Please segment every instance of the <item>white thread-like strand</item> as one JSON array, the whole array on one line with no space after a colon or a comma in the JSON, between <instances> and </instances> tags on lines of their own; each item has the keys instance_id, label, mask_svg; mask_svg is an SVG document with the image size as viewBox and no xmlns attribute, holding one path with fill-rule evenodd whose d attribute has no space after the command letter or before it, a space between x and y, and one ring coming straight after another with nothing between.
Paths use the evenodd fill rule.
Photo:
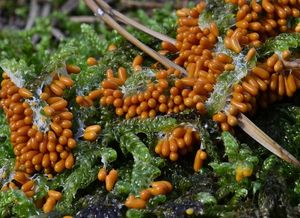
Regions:
<instances>
[{"instance_id":1,"label":"white thread-like strand","mask_svg":"<svg viewBox=\"0 0 300 218\"><path fill-rule=\"evenodd\" d=\"M95 15L103 16L104 15L104 11L100 8L97 8L97 14Z\"/></svg>"}]
</instances>

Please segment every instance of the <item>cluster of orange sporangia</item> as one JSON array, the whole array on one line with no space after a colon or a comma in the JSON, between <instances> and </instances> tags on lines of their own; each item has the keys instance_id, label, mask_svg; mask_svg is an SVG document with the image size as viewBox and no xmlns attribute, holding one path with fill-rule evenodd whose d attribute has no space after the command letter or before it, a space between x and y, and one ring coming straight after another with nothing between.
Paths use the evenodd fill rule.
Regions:
<instances>
[{"instance_id":1,"label":"cluster of orange sporangia","mask_svg":"<svg viewBox=\"0 0 300 218\"><path fill-rule=\"evenodd\" d=\"M198 145L200 142L199 134L191 127L187 126L178 126L168 135L165 136L165 137L158 141L157 145L155 147L155 152L161 156L161 157L168 158L172 161L177 161L179 157L179 153L181 155L185 155L189 152L193 151L194 147L193 145Z\"/></svg>"},{"instance_id":2,"label":"cluster of orange sporangia","mask_svg":"<svg viewBox=\"0 0 300 218\"><path fill-rule=\"evenodd\" d=\"M179 24L176 47L164 41L162 44L163 49L173 52L179 50L179 57L175 59L175 63L185 66L189 75L185 77L178 72L171 69L165 70L161 70L156 73L156 82L150 82L146 90L131 96L124 97L124 93L120 92L120 87L125 81L120 82L120 77L115 79L112 70L107 71L107 80L103 81L100 89L94 91L88 94L97 98L101 95L100 104L104 106L109 105L113 105L116 109L116 114L128 118L136 117L137 116L141 118L154 117L159 113L163 114L168 113L177 113L188 108L194 108L201 114L206 113L204 103L211 92L218 76L225 70L235 69L232 63L232 58L225 54L214 55L212 50L217 40L219 33L216 23L212 23L211 26L202 30L199 28L197 20L200 12L205 8L205 4L202 2L192 9L183 9L177 12L180 17L178 22ZM143 58L139 55L134 58L132 66L137 71L141 69ZM175 82L169 79L171 74ZM119 68L118 76L121 69L125 71L125 68ZM79 97L82 99L89 96ZM84 105L80 100L79 104ZM85 105L91 105L86 103Z\"/></svg>"},{"instance_id":3,"label":"cluster of orange sporangia","mask_svg":"<svg viewBox=\"0 0 300 218\"><path fill-rule=\"evenodd\" d=\"M195 108L200 112L205 113L204 103L212 91L215 83L218 76L225 71L229 71L235 68L232 58L226 54L222 53L215 54L213 50L217 42L217 38L219 35L219 31L216 23L212 22L209 26L202 29L199 27L198 20L200 14L205 8L205 2L201 1L195 8L189 9L185 8L177 11L178 23L176 48L179 52L178 57L173 61L176 63L185 67L188 73L187 77L184 77L175 81L175 87L178 88L184 86L191 95L195 94L196 97L193 97L193 101L198 103L193 104L189 97L184 99L190 107ZM168 43L163 41L162 47L169 50L170 52L174 52L176 50ZM227 129L223 127L222 129Z\"/></svg>"},{"instance_id":4,"label":"cluster of orange sporangia","mask_svg":"<svg viewBox=\"0 0 300 218\"><path fill-rule=\"evenodd\" d=\"M48 105L43 108L45 113L51 120L50 126L50 130L44 136L45 146L40 148L40 152L44 154L41 163L46 173L50 173L54 170L55 172L60 173L65 169L71 169L74 164L74 159L73 155L70 151L76 146L76 142L74 138L73 139L72 124L73 114L69 111L67 107L68 103L62 96L65 88L70 88L74 83L72 79L66 76L61 76L55 75L50 85L45 86L43 91L40 96L41 99L45 101Z\"/></svg>"},{"instance_id":5,"label":"cluster of orange sporangia","mask_svg":"<svg viewBox=\"0 0 300 218\"><path fill-rule=\"evenodd\" d=\"M141 209L146 207L146 205L150 198L151 198L158 195L163 195L168 193L172 191L173 187L171 183L167 181L156 181L151 183L150 188L140 191L139 197L137 197L133 195L129 195L125 202L125 206L129 208ZM111 169L108 173L107 170L103 167L102 166L99 170L98 175L98 180L105 183L105 187L108 192L110 192L113 188L117 181L118 177L118 171L114 169Z\"/></svg>"},{"instance_id":6,"label":"cluster of orange sporangia","mask_svg":"<svg viewBox=\"0 0 300 218\"><path fill-rule=\"evenodd\" d=\"M117 108L118 108L122 107L123 103L123 94L119 88L119 87L125 83L127 77L126 73L126 69L122 67L121 66L118 70L118 76L117 78L115 77L113 72L110 68L106 73L107 77L108 78L101 83L102 88L101 88L91 91L88 95L83 97L89 98L92 102L93 101L100 98L100 104L103 106L115 105L113 106L116 107L116 115L117 114Z\"/></svg>"},{"instance_id":7,"label":"cluster of orange sporangia","mask_svg":"<svg viewBox=\"0 0 300 218\"><path fill-rule=\"evenodd\" d=\"M93 141L97 138L101 131L101 126L99 125L93 125L86 127L84 131L83 138L88 141Z\"/></svg>"},{"instance_id":8,"label":"cluster of orange sporangia","mask_svg":"<svg viewBox=\"0 0 300 218\"><path fill-rule=\"evenodd\" d=\"M93 105L93 100L97 98L100 94L99 90L96 90L88 96L77 96L75 100L76 100L76 103L83 107L89 107ZM88 66L92 66L97 65L98 62L97 61L94 57L89 57L86 62ZM71 69L69 69L68 73L76 73L79 71L74 72L75 65L71 65L73 68ZM67 70L68 68L69 65L67 65ZM79 68L78 66L77 68Z\"/></svg>"},{"instance_id":9,"label":"cluster of orange sporangia","mask_svg":"<svg viewBox=\"0 0 300 218\"><path fill-rule=\"evenodd\" d=\"M61 192L53 190L48 190L46 200L42 207L44 213L48 213L52 211L54 208L57 202L61 200L62 196Z\"/></svg>"},{"instance_id":10,"label":"cluster of orange sporangia","mask_svg":"<svg viewBox=\"0 0 300 218\"><path fill-rule=\"evenodd\" d=\"M1 191L4 191L10 189L21 189L28 198L31 198L35 193L34 189L35 185L34 181L29 178L29 174L22 172L19 171L14 174L13 180L8 183L1 188Z\"/></svg>"},{"instance_id":11,"label":"cluster of orange sporangia","mask_svg":"<svg viewBox=\"0 0 300 218\"><path fill-rule=\"evenodd\" d=\"M209 26L202 29L199 27L198 18L205 7L205 2L201 1L196 7L189 9L185 8L177 11L178 19L177 39L176 48L180 53L174 62L185 67L189 76L178 80L185 81L185 85L190 85L194 89L191 91L198 91L204 101L212 90L217 77L224 71L234 70L235 66L232 63L232 58L225 54L221 53L214 53L213 51L219 32L215 23L213 21ZM298 70L288 71L284 65L284 61L289 55L289 51L282 52L282 58L275 54L265 63L258 63L257 66L251 69L247 77L238 85L233 88L232 98L229 106L223 111L213 116L214 120L220 123L221 129L225 131L229 130L238 123L236 116L240 112L252 112L256 107L256 97L258 96L258 102L264 106L268 101L271 102L279 98L285 94L291 97L298 87ZM245 58L246 62L250 61L256 53L255 47L257 47L270 36L274 36L282 32L291 31L297 31L292 29L287 29L287 17L299 18L299 2L295 1L280 1L273 5L268 1L263 1L261 5L255 1L248 2L243 0L235 1L227 1L238 5L239 9L236 15L236 22L235 27L228 30L225 37L224 42L225 47L239 54L246 45L251 47ZM165 42L161 46L171 52L177 52L169 43ZM206 86L210 86L206 93L202 92L193 85L198 83L203 90ZM266 93L269 88L272 92Z\"/></svg>"},{"instance_id":12,"label":"cluster of orange sporangia","mask_svg":"<svg viewBox=\"0 0 300 218\"><path fill-rule=\"evenodd\" d=\"M149 200L151 198L155 196L161 195L165 195L172 191L173 189L173 187L171 183L167 181L161 180L163 181L156 181L151 183L151 187L141 191L139 194L139 197L137 197L133 195L129 195L125 202L125 206L128 208L141 209L145 208L147 203Z\"/></svg>"},{"instance_id":13,"label":"cluster of orange sporangia","mask_svg":"<svg viewBox=\"0 0 300 218\"><path fill-rule=\"evenodd\" d=\"M107 78L101 84L101 88L94 90L87 95L89 96L77 96L76 101L79 104L83 106L89 106L92 104L84 104L77 99L90 99L86 101L93 101L100 98L100 104L103 106L111 106L115 107L115 113L119 116L125 116L126 119L132 118L137 116L143 119L150 117L153 118L159 113L163 114L170 113L177 113L186 109L196 107L198 111L204 113L204 108L203 99L207 98L199 93L208 93L212 87L207 85L203 89L198 82L194 84L195 91L189 89L193 82L183 78L180 80L176 80L174 86L170 88L171 82L168 76L172 74L174 75L178 74L171 69L167 70L161 70L156 73L156 82L149 82L145 91L141 91L130 96L125 97L121 90L121 87L125 82L127 78L126 73L126 69L121 66L118 70L118 75L116 78L111 68L107 72ZM134 66L141 66L135 64L136 58L134 60Z\"/></svg>"},{"instance_id":14,"label":"cluster of orange sporangia","mask_svg":"<svg viewBox=\"0 0 300 218\"><path fill-rule=\"evenodd\" d=\"M73 81L68 77L55 75L51 84L45 87L40 96L48 105L43 108L46 115L51 119L50 130L45 133L39 130L33 123L33 111L25 99L30 99L34 96L30 91L24 88L19 88L12 82L7 74L2 74L3 80L1 83L1 88L0 95L1 99L0 103L8 119L11 132L11 136L10 140L14 148L14 153L16 156L16 162L15 167L16 171L13 180L6 185L0 190L5 190L9 188L16 189L21 189L29 199L35 195L35 182L29 176L37 171L44 171L50 178L53 172L59 173L66 169L71 169L74 164L74 158L71 150L76 146L76 142L73 138L73 134L71 129L72 125L73 114L67 110L67 101L62 98L63 93L65 88L69 88L73 85ZM46 213L52 211L55 205L61 198L61 193L54 190L49 190L47 199L40 199L35 204Z\"/></svg>"},{"instance_id":15,"label":"cluster of orange sporangia","mask_svg":"<svg viewBox=\"0 0 300 218\"><path fill-rule=\"evenodd\" d=\"M13 180L11 181L1 188L1 192L10 189L19 189L23 191L25 195L29 198L32 198L34 195L36 190L35 189L35 181L30 178L28 174L20 171L16 171L14 175ZM38 208L42 208L45 213L50 213L48 212L52 211L55 206L56 203L61 200L62 196L61 192L60 192L53 190L48 190L48 194L46 198L36 200L35 203Z\"/></svg>"},{"instance_id":16,"label":"cluster of orange sporangia","mask_svg":"<svg viewBox=\"0 0 300 218\"><path fill-rule=\"evenodd\" d=\"M286 27L288 17L294 17L296 18L300 16L299 9L299 2L295 1L281 1L273 5L268 1L263 1L262 5L253 0L250 4L246 1L233 1L229 1L230 2L239 5L239 9L236 15L236 21L235 28L232 28L227 31L224 43L226 47L238 53L242 50L243 46L248 45L255 47L259 46L268 36L274 36L281 32L295 31ZM230 58L227 59L228 63L217 62L219 60L214 60L218 54L213 54L211 50L217 41L217 37L219 34L218 28L213 21L209 26L202 29L199 27L198 20L199 15L205 7L205 2L201 1L195 8L189 9L185 8L177 11L178 18L177 40L176 47L179 52L179 56L175 59L175 63L182 65L186 68L189 74L189 77L197 77L197 74L203 70L207 73L219 74L225 70L229 70L235 67L230 64ZM163 46L166 49L172 46L166 46L164 41Z\"/></svg>"},{"instance_id":17,"label":"cluster of orange sporangia","mask_svg":"<svg viewBox=\"0 0 300 218\"><path fill-rule=\"evenodd\" d=\"M195 156L194 161L193 168L195 172L199 172L201 169L205 160L207 159L207 153L201 149L198 149Z\"/></svg>"},{"instance_id":18,"label":"cluster of orange sporangia","mask_svg":"<svg viewBox=\"0 0 300 218\"><path fill-rule=\"evenodd\" d=\"M41 95L41 99L45 100L49 104L44 109L46 115L51 118L51 122L50 126L51 130L46 133L38 130L37 126L33 125L33 111L30 106L25 100L33 97L31 92L24 88L19 88L12 82L7 74L3 73L3 80L1 83L1 106L4 110L8 119L11 132L10 140L14 148L14 153L16 156L16 162L15 169L30 174L43 170L48 174L52 173L54 168L54 172L61 172L66 168L71 169L74 164L74 158L70 150L76 146L76 142L72 137L73 135L71 130L73 114L67 110L67 101L60 97L63 93L63 89L72 85L73 81L65 76L55 76L54 80L49 86L45 87L44 91Z\"/></svg>"},{"instance_id":19,"label":"cluster of orange sporangia","mask_svg":"<svg viewBox=\"0 0 300 218\"><path fill-rule=\"evenodd\" d=\"M226 111L220 112L212 117L213 119L221 124L222 130L227 131L233 126L237 125L237 120L235 116L239 113L251 112L255 110L257 103L261 106L264 107L286 95L291 97L300 86L299 76L299 72L295 70L291 70L285 67L284 61L287 61L290 56L290 51L284 51L281 56L275 54L270 57L263 63L258 63L243 80L239 85L234 86L232 94L232 98L229 106ZM225 46L238 54L244 46L249 45L255 47L259 47L261 43L271 36L275 36L282 32L294 31L298 30L288 29L287 22L287 18L292 17L296 18L300 16L299 8L300 2L294 1L279 1L275 3L265 0L260 4L255 1L248 3L245 1L228 1L239 5L239 9L236 15L236 29L228 29L224 42ZM255 49L251 47L245 60L248 61L255 55Z\"/></svg>"},{"instance_id":20,"label":"cluster of orange sporangia","mask_svg":"<svg viewBox=\"0 0 300 218\"><path fill-rule=\"evenodd\" d=\"M217 61L213 60L213 56L212 51L217 41L217 37L219 36L219 31L216 24L214 22L209 26L203 29L199 28L198 19L199 15L205 7L205 2L200 2L195 8L189 9L185 8L177 11L178 20L178 24L176 40L176 47L179 52L179 56L173 61L177 64L186 67L188 73L188 77L197 78L203 74L208 75L206 74L211 73L211 77L214 74L223 72L218 69L225 64L221 64Z\"/></svg>"},{"instance_id":21,"label":"cluster of orange sporangia","mask_svg":"<svg viewBox=\"0 0 300 218\"><path fill-rule=\"evenodd\" d=\"M172 69L162 70L156 73L156 82L150 82L145 90L131 96L123 96L127 93L122 93L120 87L127 80L120 80L120 71L126 71L123 67L118 70L118 78L114 78L114 74L110 69L107 73L107 79L102 82L100 89L94 91L89 94L95 99L101 96L100 103L103 106L113 105L118 116L124 116L128 119L136 116L142 118L154 117L158 114L177 113L188 108L194 108L201 114L206 113L204 103L210 93L213 89L213 86L216 81L216 77L226 69L227 70L234 68L231 58L225 54L219 54L214 58L212 50L217 40L219 33L216 23L214 23L208 28L201 30L198 26L198 17L200 12L205 8L205 4L202 2L193 9L183 9L177 12L180 17L178 22L179 24L176 47L164 41L162 44L163 49L173 52L179 50L179 56L174 62L185 66L189 74L188 77L184 77L179 72ZM140 71L143 58L139 55L134 58L132 66L135 71ZM77 101L80 105L90 105L86 99L85 104L81 101ZM81 100L89 96L78 96ZM175 80L175 84L170 78L170 74Z\"/></svg>"},{"instance_id":22,"label":"cluster of orange sporangia","mask_svg":"<svg viewBox=\"0 0 300 218\"><path fill-rule=\"evenodd\" d=\"M240 113L252 112L256 110L257 106L266 107L270 104L280 99L285 96L292 97L296 91L300 88L300 70L294 69L286 68L284 64L288 59L290 55L290 51L283 51L282 55L274 54L268 58L262 63L258 63L242 81L241 83L234 86L230 103L228 107L225 110L218 113L213 116L213 120L220 123L222 130L227 131L233 126L237 125L237 120L236 116Z\"/></svg>"},{"instance_id":23,"label":"cluster of orange sporangia","mask_svg":"<svg viewBox=\"0 0 300 218\"><path fill-rule=\"evenodd\" d=\"M105 183L105 186L106 190L110 192L113 188L116 182L117 182L118 176L118 171L114 169L110 170L107 174L107 170L105 168L101 167L98 173L98 180Z\"/></svg>"},{"instance_id":24,"label":"cluster of orange sporangia","mask_svg":"<svg viewBox=\"0 0 300 218\"><path fill-rule=\"evenodd\" d=\"M294 67L288 65L292 63L293 62L289 62L289 60L291 56L291 52L288 50L282 52L281 57L277 54L273 54L272 56L268 58L266 63L269 68L273 69L273 73L271 77L270 86L270 90L278 93L279 96L283 96L285 94L290 97L293 96L293 95L296 90L296 89L300 88L300 71L296 69L288 69Z\"/></svg>"},{"instance_id":25,"label":"cluster of orange sporangia","mask_svg":"<svg viewBox=\"0 0 300 218\"><path fill-rule=\"evenodd\" d=\"M235 177L237 182L239 182L243 179L247 177L250 177L252 175L253 171L253 169L245 166L237 166L236 170L235 171Z\"/></svg>"},{"instance_id":26,"label":"cluster of orange sporangia","mask_svg":"<svg viewBox=\"0 0 300 218\"><path fill-rule=\"evenodd\" d=\"M115 107L119 106L120 105L120 101L123 96L122 91L118 90L119 86L123 85L125 82L127 78L126 71L126 69L122 67L121 66L118 70L118 77L115 77L113 71L109 68L106 73L107 77L108 78L104 81L102 83L103 88L101 90L100 88L92 91L86 96L77 96L76 99L76 103L83 107L89 107L93 105L93 101L100 98L100 104L104 105L112 105L112 104L116 105ZM95 58L91 57L90 56L87 60L88 65L92 66L96 64L97 62Z\"/></svg>"},{"instance_id":27,"label":"cluster of orange sporangia","mask_svg":"<svg viewBox=\"0 0 300 218\"><path fill-rule=\"evenodd\" d=\"M226 1L238 5L239 9L236 15L236 20L235 29L229 29L226 34L224 42L226 47L238 53L241 51L244 45L249 45L255 47L259 47L261 43L271 36L275 36L280 33L284 32L297 31L297 27L288 28L288 19L292 18L296 18L300 17L300 2L296 0L282 0L276 1L266 0L262 0L262 3L260 4L255 0L248 1L244 0L228 0Z\"/></svg>"},{"instance_id":28,"label":"cluster of orange sporangia","mask_svg":"<svg viewBox=\"0 0 300 218\"><path fill-rule=\"evenodd\" d=\"M10 79L6 73L2 74L3 79L1 83L1 99L0 103L8 119L11 133L10 141L11 141L15 155L17 156L16 161L16 169L19 170L24 171L28 173L32 173L36 170L35 165L32 160L35 155L39 153L38 151L33 151L33 147L29 143L31 136L38 138L41 143L40 136L43 134L40 132L38 133L36 128L32 125L33 119L32 114L33 112L30 107L28 103L24 102L24 98L32 98L32 93L26 89L22 88L23 89L18 88ZM37 166L38 170L40 169L40 166Z\"/></svg>"},{"instance_id":29,"label":"cluster of orange sporangia","mask_svg":"<svg viewBox=\"0 0 300 218\"><path fill-rule=\"evenodd\" d=\"M235 116L240 112L244 113L254 111L258 104L263 107L285 96L291 97L300 86L300 76L298 71L289 69L284 63L288 60L291 55L289 51L285 51L280 55L274 54L262 63L258 63L243 80L239 85L234 86L230 105L227 110L214 115L213 119L221 124L222 130L228 130L233 126L237 125L237 120ZM228 1L239 5L239 9L236 15L236 29L228 29L224 42L225 46L238 54L244 46L249 45L255 47L259 47L261 43L271 36L275 36L282 32L297 31L297 25L295 29L288 29L287 18L296 17L300 17L299 9L300 5L300 1L279 1L275 3L265 0L260 4L255 1L248 3L245 1ZM251 48L245 59L250 60L255 54L254 48Z\"/></svg>"}]
</instances>

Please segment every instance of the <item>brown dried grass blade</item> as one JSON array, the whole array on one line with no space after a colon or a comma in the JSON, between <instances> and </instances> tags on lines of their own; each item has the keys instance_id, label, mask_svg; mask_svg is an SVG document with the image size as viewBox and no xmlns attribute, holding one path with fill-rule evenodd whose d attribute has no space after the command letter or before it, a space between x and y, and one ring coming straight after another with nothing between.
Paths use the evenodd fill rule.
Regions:
<instances>
[{"instance_id":1,"label":"brown dried grass blade","mask_svg":"<svg viewBox=\"0 0 300 218\"><path fill-rule=\"evenodd\" d=\"M179 66L167 58L161 55L137 39L121 26L111 17L104 11L92 0L85 0L85 2L90 9L96 14L94 15L98 17L101 19L111 27L117 31L125 38L137 47L143 51L154 59L162 64L166 67L169 68L173 68L179 71L184 75L188 75L185 69Z\"/></svg>"},{"instance_id":2,"label":"brown dried grass blade","mask_svg":"<svg viewBox=\"0 0 300 218\"><path fill-rule=\"evenodd\" d=\"M300 167L300 162L291 154L272 139L243 114L240 114L238 118L240 128L256 141L259 143L274 154L276 155L282 159L298 167Z\"/></svg>"},{"instance_id":3,"label":"brown dried grass blade","mask_svg":"<svg viewBox=\"0 0 300 218\"><path fill-rule=\"evenodd\" d=\"M174 45L176 44L176 40L168 36L155 31L145 26L126 16L118 11L111 8L105 1L101 0L96 0L96 1L101 7L102 8L106 10L104 11L110 12L112 17L113 16L116 17L119 21L125 24L130 25L136 28L137 29L142 31L162 41L166 41Z\"/></svg>"}]
</instances>

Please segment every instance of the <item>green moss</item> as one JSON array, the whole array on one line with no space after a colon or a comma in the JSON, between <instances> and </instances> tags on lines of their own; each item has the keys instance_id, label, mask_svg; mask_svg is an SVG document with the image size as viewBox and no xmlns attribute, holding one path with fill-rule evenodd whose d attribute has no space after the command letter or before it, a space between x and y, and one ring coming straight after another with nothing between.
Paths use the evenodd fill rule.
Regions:
<instances>
[{"instance_id":1,"label":"green moss","mask_svg":"<svg viewBox=\"0 0 300 218\"><path fill-rule=\"evenodd\" d=\"M8 159L13 158L13 147L10 142L10 132L8 124L5 116L4 111L0 110L0 130L1 128L0 135L0 168L5 164L5 160Z\"/></svg>"},{"instance_id":2,"label":"green moss","mask_svg":"<svg viewBox=\"0 0 300 218\"><path fill-rule=\"evenodd\" d=\"M72 22L67 15L57 11L47 17L37 19L32 29L23 31L0 30L0 55L1 67L22 82L24 86L34 91L42 86L46 78L50 80L53 72L65 73L65 64L77 64L81 69L81 74L71 75L76 84L64 94L75 117L73 128L78 144L73 154L77 160L74 168L57 175L52 179L47 179L43 174L36 174L33 178L37 184L34 200L44 198L50 188L63 192L63 198L56 206L55 211L50 215L59 217L65 214L75 215L78 210L89 211L82 216L96 213L102 216L109 214L131 217L187 217L186 210L192 208L194 217L242 217L260 214L295 217L299 216L296 206L299 204L300 192L299 170L275 157L263 148L258 148L256 144L239 132L234 136L226 132L221 135L211 120L207 119L190 110L174 115L158 116L154 119L133 119L127 120L114 114L113 108L100 106L97 101L91 108L80 108L73 98L77 95L86 95L92 90L99 88L107 69L112 68L116 76L118 67L126 67L128 79L122 88L128 96L143 90L149 80L153 80L154 71L146 69L139 73L133 73L131 67L133 58L138 54L144 57L144 66L151 66L153 61L115 32L101 24L96 23L89 25ZM300 112L299 107L285 105L258 118L258 124L288 150L300 159L299 138ZM169 132L180 123L191 123L201 135L201 144L196 146L194 150L175 163L157 156L154 151L157 140L161 135ZM219 77L214 91L206 103L210 115L225 109L233 86L246 76L249 68L256 64L256 57L247 64L244 60L248 47L238 55L224 48L221 39L213 51L225 53L233 58L236 69L230 72L225 72ZM237 8L231 4L224 5L224 1L207 0L208 6L200 16L199 24L202 28L215 20L222 37L227 28L234 25ZM20 191L0 192L0 217L26 217L39 214L32 201L27 199ZM133 11L132 14L149 27L175 38L176 34L176 20L175 11L169 5L161 9L154 11L151 17L142 10ZM173 186L173 193L153 197L144 210L127 209L122 206L129 193L138 195L141 190L148 187L155 180L169 180ZM9 141L9 129L4 114L0 110L0 181L2 186L12 179L10 175L14 168L13 148ZM258 58L263 58L275 52L291 49L296 52L299 47L299 36L294 33L284 33L267 41L258 51ZM112 192L108 193L103 184L96 180L99 168L104 166L109 170L113 168L118 170L118 180ZM83 126L100 123L102 130L95 143L84 142L81 138ZM199 173L194 173L192 167L195 151L200 147L208 153L208 157ZM155 49L160 49L160 41L129 27L130 32L145 43ZM253 175L237 183L234 172L239 165L253 170ZM67 37L61 43L52 39L51 32L51 25L54 20ZM78 15L91 13L81 0L79 5L73 14ZM98 64L94 66L87 66L86 59L91 56L97 58ZM107 47L113 43L118 47L114 52L107 52ZM52 1L54 8L59 7L64 1ZM15 13L23 17L26 10L20 8ZM293 19L289 23L294 26L299 20ZM6 13L13 13L11 3Z\"/></svg>"},{"instance_id":3,"label":"green moss","mask_svg":"<svg viewBox=\"0 0 300 218\"><path fill-rule=\"evenodd\" d=\"M277 36L273 38L268 39L258 50L259 57L262 58L272 55L275 52L281 52L285 50L299 48L300 46L300 37L299 33L282 33Z\"/></svg>"},{"instance_id":4,"label":"green moss","mask_svg":"<svg viewBox=\"0 0 300 218\"><path fill-rule=\"evenodd\" d=\"M216 22L217 25L221 35L224 35L227 29L235 25L235 19L237 8L237 7L232 4L225 4L224 0L221 1L217 0L207 0L206 2L206 6L202 13L200 14L199 19L199 25L202 29L203 28L207 27L210 23L215 22Z\"/></svg>"},{"instance_id":5,"label":"green moss","mask_svg":"<svg viewBox=\"0 0 300 218\"><path fill-rule=\"evenodd\" d=\"M35 206L32 200L29 200L22 191L18 190L10 190L2 192L1 190L0 194L0 200L1 198L0 205L0 216L3 217L12 217L12 216L16 217L25 218L36 215L40 214L40 212Z\"/></svg>"},{"instance_id":6,"label":"green moss","mask_svg":"<svg viewBox=\"0 0 300 218\"><path fill-rule=\"evenodd\" d=\"M135 135L129 132L121 136L120 141L120 145L124 153L128 152L132 154L134 161L132 168L130 193L137 195L142 189L149 187L150 183L156 178L160 175L160 171L157 166L155 158L151 156L149 151L145 144Z\"/></svg>"}]
</instances>

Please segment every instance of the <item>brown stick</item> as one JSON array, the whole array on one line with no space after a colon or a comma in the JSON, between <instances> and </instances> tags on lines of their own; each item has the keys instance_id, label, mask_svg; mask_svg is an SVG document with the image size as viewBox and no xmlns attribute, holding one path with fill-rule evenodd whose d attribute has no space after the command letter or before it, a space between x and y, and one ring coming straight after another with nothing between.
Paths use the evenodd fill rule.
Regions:
<instances>
[{"instance_id":1,"label":"brown stick","mask_svg":"<svg viewBox=\"0 0 300 218\"><path fill-rule=\"evenodd\" d=\"M36 16L37 18L39 7L37 1L38 0L31 0L30 7L29 17L26 24L25 29L30 29L34 24Z\"/></svg>"},{"instance_id":2,"label":"brown stick","mask_svg":"<svg viewBox=\"0 0 300 218\"><path fill-rule=\"evenodd\" d=\"M70 17L71 21L75 22L84 23L93 23L97 21L97 18L94 16L72 16Z\"/></svg>"},{"instance_id":3,"label":"brown stick","mask_svg":"<svg viewBox=\"0 0 300 218\"><path fill-rule=\"evenodd\" d=\"M62 41L65 37L65 36L59 29L52 27L51 32L54 37L60 41Z\"/></svg>"},{"instance_id":4,"label":"brown stick","mask_svg":"<svg viewBox=\"0 0 300 218\"><path fill-rule=\"evenodd\" d=\"M163 4L162 3L152 2L143 2L139 1L125 0L121 0L122 4L128 7L146 8L158 8L163 7Z\"/></svg>"},{"instance_id":5,"label":"brown stick","mask_svg":"<svg viewBox=\"0 0 300 218\"><path fill-rule=\"evenodd\" d=\"M45 17L49 15L51 10L51 4L48 2L46 2L43 6L41 10L42 12L41 13L41 17Z\"/></svg>"},{"instance_id":6,"label":"brown stick","mask_svg":"<svg viewBox=\"0 0 300 218\"><path fill-rule=\"evenodd\" d=\"M145 2L128 0L122 0L121 3L126 6L124 7L130 8L128 7L145 8L161 8L165 5L163 3L151 2ZM182 8L187 6L187 0L183 1L173 1L173 7L176 9ZM197 2L199 1L194 1Z\"/></svg>"},{"instance_id":7,"label":"brown stick","mask_svg":"<svg viewBox=\"0 0 300 218\"><path fill-rule=\"evenodd\" d=\"M113 16L117 16L116 17L119 21L132 26L156 38L161 40L162 41L166 41L174 45L176 44L176 40L170 37L155 31L151 29L146 27L147 26L142 25L134 20L115 10L110 7L107 3L102 0L96 0L96 1L104 10L109 11L111 12Z\"/></svg>"},{"instance_id":8,"label":"brown stick","mask_svg":"<svg viewBox=\"0 0 300 218\"><path fill-rule=\"evenodd\" d=\"M64 13L68 14L70 12L76 8L79 2L79 0L68 0L68 1L64 3L60 10Z\"/></svg>"}]
</instances>

